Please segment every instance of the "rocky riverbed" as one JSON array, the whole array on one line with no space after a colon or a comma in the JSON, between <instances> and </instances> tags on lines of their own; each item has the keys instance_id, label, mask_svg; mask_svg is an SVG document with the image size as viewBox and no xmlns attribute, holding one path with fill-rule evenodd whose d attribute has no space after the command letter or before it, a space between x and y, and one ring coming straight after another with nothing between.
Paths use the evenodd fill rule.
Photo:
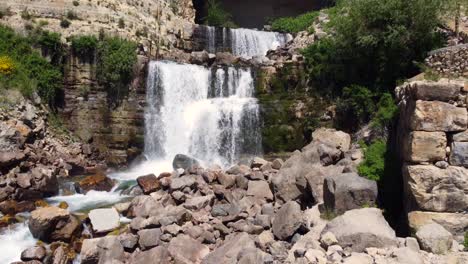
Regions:
<instances>
[{"instance_id":1,"label":"rocky riverbed","mask_svg":"<svg viewBox=\"0 0 468 264\"><path fill-rule=\"evenodd\" d=\"M2 212L8 217L13 217L17 211L33 211L29 214L16 214L16 218L22 215L26 222L14 225L2 230L2 238L19 236L22 243L16 244L22 251L15 258L22 261L14 263L142 263L466 263L468 255L448 231L436 223L424 225L411 237L398 237L385 219L381 210L377 208L377 184L358 175L355 168L362 158L362 152L358 146L351 144L351 135L330 129L320 129L314 132L312 142L285 161L278 159L270 161L255 157L248 165L236 165L226 170L214 166L203 169L196 160L180 154L173 161L174 170L156 175L143 175L132 181L122 182L102 174L87 177L73 184L75 190L82 194L67 193L45 200L48 202L33 202L34 207L22 208L24 201L10 199L2 202ZM4 209L7 203L18 203L9 212Z\"/></svg>"}]
</instances>

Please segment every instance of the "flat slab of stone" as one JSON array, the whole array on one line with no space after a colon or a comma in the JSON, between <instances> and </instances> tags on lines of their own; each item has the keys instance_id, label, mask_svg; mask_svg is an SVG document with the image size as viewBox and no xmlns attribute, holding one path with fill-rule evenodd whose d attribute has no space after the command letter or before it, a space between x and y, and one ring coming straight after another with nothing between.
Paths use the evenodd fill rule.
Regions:
<instances>
[{"instance_id":1,"label":"flat slab of stone","mask_svg":"<svg viewBox=\"0 0 468 264\"><path fill-rule=\"evenodd\" d=\"M413 162L431 162L444 160L446 156L447 139L445 132L436 132L414 131L409 134L407 144L403 146L404 152L405 160Z\"/></svg>"},{"instance_id":2,"label":"flat slab of stone","mask_svg":"<svg viewBox=\"0 0 468 264\"><path fill-rule=\"evenodd\" d=\"M362 208L348 211L342 215L335 218L328 223L322 232L322 234L329 232L333 233L338 241L339 245L344 248L347 247L351 247L354 252L362 252L369 247L383 248L397 246L397 241L394 229L392 229L383 216L381 210L376 208Z\"/></svg>"},{"instance_id":3,"label":"flat slab of stone","mask_svg":"<svg viewBox=\"0 0 468 264\"><path fill-rule=\"evenodd\" d=\"M458 166L468 167L468 142L453 142L451 146L450 163L451 165Z\"/></svg>"},{"instance_id":4,"label":"flat slab of stone","mask_svg":"<svg viewBox=\"0 0 468 264\"><path fill-rule=\"evenodd\" d=\"M112 231L116 229L120 226L120 219L119 214L115 208L107 208L103 209L97 209L91 210L88 216L91 222L92 228L95 233L104 233Z\"/></svg>"},{"instance_id":5,"label":"flat slab of stone","mask_svg":"<svg viewBox=\"0 0 468 264\"><path fill-rule=\"evenodd\" d=\"M468 170L462 167L450 166L445 169L441 169L432 165L404 165L403 172L404 182L408 185L407 189L408 191L409 199L414 199L418 207L424 210L439 212L458 212L468 210L468 195L465 194L468 189Z\"/></svg>"},{"instance_id":6,"label":"flat slab of stone","mask_svg":"<svg viewBox=\"0 0 468 264\"><path fill-rule=\"evenodd\" d=\"M456 100L463 86L459 83L442 81L437 82L425 81L416 81L411 84L410 88L411 90L411 94L415 100L435 101L439 101L448 102L452 100Z\"/></svg>"},{"instance_id":7,"label":"flat slab of stone","mask_svg":"<svg viewBox=\"0 0 468 264\"><path fill-rule=\"evenodd\" d=\"M411 114L409 122L411 130L418 131L423 131L436 132L434 131L450 132L463 131L467 129L468 117L467 109L463 107L457 107L448 103L436 101L422 101L418 100L415 104L415 109Z\"/></svg>"},{"instance_id":8,"label":"flat slab of stone","mask_svg":"<svg viewBox=\"0 0 468 264\"><path fill-rule=\"evenodd\" d=\"M374 206L376 203L378 191L376 182L362 177L355 173L345 173L337 175L326 177L324 185L324 191L323 195L324 199L324 204L326 208L333 211L338 214L341 214L348 210L361 208L365 206Z\"/></svg>"},{"instance_id":9,"label":"flat slab of stone","mask_svg":"<svg viewBox=\"0 0 468 264\"><path fill-rule=\"evenodd\" d=\"M437 254L445 254L451 249L452 245L453 238L451 234L440 225L435 223L431 223L423 226L416 232L416 237L422 249Z\"/></svg>"},{"instance_id":10,"label":"flat slab of stone","mask_svg":"<svg viewBox=\"0 0 468 264\"><path fill-rule=\"evenodd\" d=\"M264 181L249 181L248 184L247 195L253 196L261 199L265 199L269 201L273 200L273 195L269 186L268 182Z\"/></svg>"}]
</instances>

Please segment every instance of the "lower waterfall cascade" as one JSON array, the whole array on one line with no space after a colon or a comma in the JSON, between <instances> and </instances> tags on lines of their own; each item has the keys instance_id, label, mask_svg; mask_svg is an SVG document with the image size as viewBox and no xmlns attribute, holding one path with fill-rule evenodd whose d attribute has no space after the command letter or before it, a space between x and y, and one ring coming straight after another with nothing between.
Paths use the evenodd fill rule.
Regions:
<instances>
[{"instance_id":1,"label":"lower waterfall cascade","mask_svg":"<svg viewBox=\"0 0 468 264\"><path fill-rule=\"evenodd\" d=\"M199 160L202 166L218 165L226 169L242 160L247 161L253 157L262 155L262 147L260 109L258 101L254 96L255 90L254 72L249 67L217 66L209 68L197 65L176 63L169 61L151 61L148 66L146 97L144 154L146 161L134 164L128 170L113 172L107 175L117 183L110 192L91 190L84 195L69 187L75 185L71 178L61 184L61 190L65 189L73 191L65 193L61 191L59 195L44 199L49 204L56 207L62 202L66 202L71 213L87 212L92 209L109 207L117 203L127 201L132 196L122 190L130 190L132 186L136 186L136 178L143 175L153 174L157 176L163 172L173 171L172 162L176 154L185 154ZM224 40L222 45L229 45L229 51L238 56L250 57L266 55L267 51L284 44L291 39L291 35L272 32L265 32L247 29L229 29L223 28L222 33ZM8 253L0 255L0 263L8 263L19 260L23 250L36 244L38 240L33 237L28 227L28 219L31 213L24 213L22 216L26 221L12 225L0 233L0 251ZM207 27L211 31L207 45L204 49L215 52L218 44L216 40L219 29ZM121 216L120 223L128 223L128 219ZM72 263L80 264L80 255Z\"/></svg>"},{"instance_id":2,"label":"lower waterfall cascade","mask_svg":"<svg viewBox=\"0 0 468 264\"><path fill-rule=\"evenodd\" d=\"M147 84L147 110L145 116L145 154L148 159L171 159L178 154L186 154L211 164L226 166L234 163L243 155L261 155L261 138L259 130L259 107L256 99L252 97L254 90L254 82L250 69L239 69L232 67L217 68L209 69L201 66L161 61L152 61L149 66L149 72Z\"/></svg>"}]
</instances>

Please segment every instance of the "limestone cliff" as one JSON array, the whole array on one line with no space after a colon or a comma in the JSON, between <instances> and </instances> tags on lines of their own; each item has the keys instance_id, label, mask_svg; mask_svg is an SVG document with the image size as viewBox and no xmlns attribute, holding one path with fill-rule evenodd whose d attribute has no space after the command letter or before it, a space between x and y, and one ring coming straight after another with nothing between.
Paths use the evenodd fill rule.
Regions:
<instances>
[{"instance_id":1,"label":"limestone cliff","mask_svg":"<svg viewBox=\"0 0 468 264\"><path fill-rule=\"evenodd\" d=\"M172 48L191 48L187 42L190 38L195 17L195 11L191 0L78 0L3 0L0 4L0 9L5 14L0 21L12 27L18 31L25 31L26 27L40 25L43 29L61 33L64 40L72 35L97 35L100 31L142 43L154 55L158 49L163 52ZM70 22L68 26L63 23L64 19Z\"/></svg>"}]
</instances>

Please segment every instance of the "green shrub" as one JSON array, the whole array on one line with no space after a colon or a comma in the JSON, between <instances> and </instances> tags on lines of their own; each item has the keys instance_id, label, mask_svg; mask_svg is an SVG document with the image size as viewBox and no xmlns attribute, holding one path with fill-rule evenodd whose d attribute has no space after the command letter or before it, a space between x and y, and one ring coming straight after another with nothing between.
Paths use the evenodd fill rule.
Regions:
<instances>
[{"instance_id":1,"label":"green shrub","mask_svg":"<svg viewBox=\"0 0 468 264\"><path fill-rule=\"evenodd\" d=\"M353 86L343 88L343 93L341 97L337 102L337 120L336 120L338 127L342 126L356 128L370 121L372 115L375 111L376 107L374 101L374 95L368 88L356 85L351 85Z\"/></svg>"},{"instance_id":2,"label":"green shrub","mask_svg":"<svg viewBox=\"0 0 468 264\"><path fill-rule=\"evenodd\" d=\"M395 102L390 93L385 93L381 96L377 106L377 112L373 116L371 123L371 126L376 129L385 129L391 125L398 112L398 108Z\"/></svg>"},{"instance_id":3,"label":"green shrub","mask_svg":"<svg viewBox=\"0 0 468 264\"><path fill-rule=\"evenodd\" d=\"M278 18L271 21L272 30L282 32L296 33L302 31L307 30L313 23L317 18L320 12L316 11L313 11L294 17L288 17Z\"/></svg>"},{"instance_id":4,"label":"green shrub","mask_svg":"<svg viewBox=\"0 0 468 264\"><path fill-rule=\"evenodd\" d=\"M465 232L464 237L464 245L463 243L465 250L468 250L468 232Z\"/></svg>"},{"instance_id":5,"label":"green shrub","mask_svg":"<svg viewBox=\"0 0 468 264\"><path fill-rule=\"evenodd\" d=\"M22 19L26 20L30 20L32 17L32 16L27 9L25 9L21 11L20 15Z\"/></svg>"},{"instance_id":6,"label":"green shrub","mask_svg":"<svg viewBox=\"0 0 468 264\"><path fill-rule=\"evenodd\" d=\"M10 59L14 62L15 70L13 73L8 75L0 74L0 86L9 89L15 89L19 90L26 96L31 96L33 92L37 92L45 102L52 106L55 104L56 98L62 86L62 73L59 67L52 64L40 55L36 50L31 47L37 40L18 35L10 28L0 25L0 55L8 55ZM42 39L44 45L49 45L49 38Z\"/></svg>"},{"instance_id":7,"label":"green shrub","mask_svg":"<svg viewBox=\"0 0 468 264\"><path fill-rule=\"evenodd\" d=\"M80 5L79 1L75 0L73 2L74 7L75 6L79 6Z\"/></svg>"},{"instance_id":8,"label":"green shrub","mask_svg":"<svg viewBox=\"0 0 468 264\"><path fill-rule=\"evenodd\" d=\"M123 97L127 95L129 86L133 78L133 68L137 61L136 50L137 46L134 42L114 37L106 37L98 44L97 53L98 62L97 71L98 81L107 89L110 102L110 104L116 106Z\"/></svg>"},{"instance_id":9,"label":"green shrub","mask_svg":"<svg viewBox=\"0 0 468 264\"><path fill-rule=\"evenodd\" d=\"M119 28L121 29L125 28L125 22L123 18L119 18L118 25Z\"/></svg>"},{"instance_id":10,"label":"green shrub","mask_svg":"<svg viewBox=\"0 0 468 264\"><path fill-rule=\"evenodd\" d=\"M78 17L75 12L71 11L73 10L68 10L66 14L66 18L70 20L74 20L79 18Z\"/></svg>"},{"instance_id":11,"label":"green shrub","mask_svg":"<svg viewBox=\"0 0 468 264\"><path fill-rule=\"evenodd\" d=\"M223 9L222 5L216 0L208 0L208 5L207 16L203 19L205 24L210 26L225 27L236 28L237 26L234 22L231 14Z\"/></svg>"},{"instance_id":12,"label":"green shrub","mask_svg":"<svg viewBox=\"0 0 468 264\"><path fill-rule=\"evenodd\" d=\"M385 169L385 161L387 149L387 145L385 141L381 140L377 140L368 146L363 145L364 149L364 160L358 167L358 171L360 175L365 177L371 180L379 181L383 177Z\"/></svg>"},{"instance_id":13,"label":"green shrub","mask_svg":"<svg viewBox=\"0 0 468 264\"><path fill-rule=\"evenodd\" d=\"M71 38L71 45L73 53L77 56L81 58L87 58L91 59L94 58L94 57L98 43L98 39L94 36L76 36Z\"/></svg>"},{"instance_id":14,"label":"green shrub","mask_svg":"<svg viewBox=\"0 0 468 264\"><path fill-rule=\"evenodd\" d=\"M63 18L60 23L60 26L63 28L68 28L71 24L72 23L68 20L64 18Z\"/></svg>"}]
</instances>

